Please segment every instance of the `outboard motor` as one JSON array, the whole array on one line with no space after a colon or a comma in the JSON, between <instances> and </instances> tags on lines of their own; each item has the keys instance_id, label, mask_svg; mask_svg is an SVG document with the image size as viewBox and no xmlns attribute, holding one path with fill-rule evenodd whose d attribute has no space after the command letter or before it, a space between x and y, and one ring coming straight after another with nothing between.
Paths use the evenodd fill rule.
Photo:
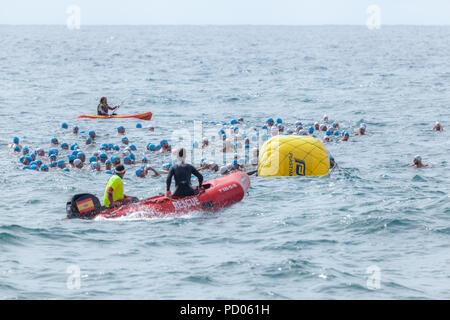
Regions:
<instances>
[{"instance_id":1,"label":"outboard motor","mask_svg":"<svg viewBox=\"0 0 450 320\"><path fill-rule=\"evenodd\" d=\"M99 200L95 195L85 193L83 194L79 194L75 195L67 202L66 207L67 217L70 219L74 218L87 219L92 219L96 215L101 212L103 208Z\"/></svg>"}]
</instances>

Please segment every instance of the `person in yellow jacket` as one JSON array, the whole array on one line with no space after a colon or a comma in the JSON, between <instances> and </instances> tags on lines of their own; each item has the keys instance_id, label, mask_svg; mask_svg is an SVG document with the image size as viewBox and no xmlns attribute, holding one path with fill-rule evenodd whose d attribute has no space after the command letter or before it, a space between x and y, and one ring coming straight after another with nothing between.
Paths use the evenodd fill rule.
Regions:
<instances>
[{"instance_id":1,"label":"person in yellow jacket","mask_svg":"<svg viewBox=\"0 0 450 320\"><path fill-rule=\"evenodd\" d=\"M134 197L130 197L124 194L124 186L122 180L126 172L124 165L118 165L115 169L115 174L111 176L106 186L104 197L104 207L116 207L127 203L132 202L138 201L138 199Z\"/></svg>"}]
</instances>

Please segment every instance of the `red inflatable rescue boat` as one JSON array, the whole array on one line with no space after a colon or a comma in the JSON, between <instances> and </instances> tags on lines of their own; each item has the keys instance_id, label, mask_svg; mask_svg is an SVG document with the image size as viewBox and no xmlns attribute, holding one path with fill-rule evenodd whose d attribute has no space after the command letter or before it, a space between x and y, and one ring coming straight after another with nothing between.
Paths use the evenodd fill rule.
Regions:
<instances>
[{"instance_id":1,"label":"red inflatable rescue boat","mask_svg":"<svg viewBox=\"0 0 450 320\"><path fill-rule=\"evenodd\" d=\"M68 218L101 219L114 219L126 216L133 213L137 213L139 217L149 218L156 217L160 217L172 214L178 215L193 211L213 211L230 206L242 200L250 185L250 177L244 172L236 171L225 176L220 177L204 182L201 190L197 192L194 196L186 197L176 197L168 198L164 195L156 196L125 205L118 208L107 208L93 214L83 216L83 213L75 215L73 213L75 205L75 211L84 211L82 210L76 210L76 203L81 204L91 201L99 201L96 199L89 199L87 195L67 203ZM72 208L69 214L69 207Z\"/></svg>"}]
</instances>

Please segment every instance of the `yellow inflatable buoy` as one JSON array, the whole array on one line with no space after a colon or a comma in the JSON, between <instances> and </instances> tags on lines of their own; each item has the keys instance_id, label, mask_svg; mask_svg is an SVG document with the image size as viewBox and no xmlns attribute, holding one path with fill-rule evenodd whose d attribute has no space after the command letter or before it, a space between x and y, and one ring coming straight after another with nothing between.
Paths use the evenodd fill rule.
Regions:
<instances>
[{"instance_id":1,"label":"yellow inflatable buoy","mask_svg":"<svg viewBox=\"0 0 450 320\"><path fill-rule=\"evenodd\" d=\"M273 137L264 143L259 153L258 166L258 176L315 176L328 174L330 165L329 162L329 154L322 142L318 139L313 137L307 136L278 135Z\"/></svg>"}]
</instances>

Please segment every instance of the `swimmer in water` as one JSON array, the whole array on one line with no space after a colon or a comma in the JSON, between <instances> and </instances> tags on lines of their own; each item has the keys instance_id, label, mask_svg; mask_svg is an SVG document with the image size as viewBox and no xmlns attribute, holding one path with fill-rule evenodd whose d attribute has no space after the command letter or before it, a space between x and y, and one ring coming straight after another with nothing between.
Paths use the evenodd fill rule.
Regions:
<instances>
[{"instance_id":1,"label":"swimmer in water","mask_svg":"<svg viewBox=\"0 0 450 320\"><path fill-rule=\"evenodd\" d=\"M82 169L84 165L82 161L81 160L77 158L78 159L76 159L72 162L74 163L74 167L78 169Z\"/></svg>"},{"instance_id":2,"label":"swimmer in water","mask_svg":"<svg viewBox=\"0 0 450 320\"><path fill-rule=\"evenodd\" d=\"M323 118L323 122L328 123L329 120L327 114L324 114Z\"/></svg>"},{"instance_id":3,"label":"swimmer in water","mask_svg":"<svg viewBox=\"0 0 450 320\"><path fill-rule=\"evenodd\" d=\"M315 122L314 125L314 129L320 131L320 126L318 122Z\"/></svg>"},{"instance_id":4,"label":"swimmer in water","mask_svg":"<svg viewBox=\"0 0 450 320\"><path fill-rule=\"evenodd\" d=\"M347 141L349 140L349 136L350 136L348 132L346 131L345 130L342 138L341 141Z\"/></svg>"},{"instance_id":5,"label":"swimmer in water","mask_svg":"<svg viewBox=\"0 0 450 320\"><path fill-rule=\"evenodd\" d=\"M413 164L409 165L416 168L421 168L429 166L427 165L429 164L424 164L422 161L422 160L421 156L417 155L413 160Z\"/></svg>"},{"instance_id":6,"label":"swimmer in water","mask_svg":"<svg viewBox=\"0 0 450 320\"><path fill-rule=\"evenodd\" d=\"M15 149L13 148L18 147L20 148L19 153L21 149L22 151L22 147L19 142L21 140L17 137L14 137L13 139L13 143L8 146L11 149Z\"/></svg>"},{"instance_id":7,"label":"swimmer in water","mask_svg":"<svg viewBox=\"0 0 450 320\"><path fill-rule=\"evenodd\" d=\"M436 122L432 130L435 131L440 131L440 132L444 131L444 129L442 125L441 126L440 122Z\"/></svg>"},{"instance_id":8,"label":"swimmer in water","mask_svg":"<svg viewBox=\"0 0 450 320\"><path fill-rule=\"evenodd\" d=\"M154 132L155 128L154 130L154 127L149 127L149 131L148 129L149 132Z\"/></svg>"},{"instance_id":9,"label":"swimmer in water","mask_svg":"<svg viewBox=\"0 0 450 320\"><path fill-rule=\"evenodd\" d=\"M72 134L76 134L74 135L78 134L79 130L79 127L78 126L74 126L72 130Z\"/></svg>"},{"instance_id":10,"label":"swimmer in water","mask_svg":"<svg viewBox=\"0 0 450 320\"><path fill-rule=\"evenodd\" d=\"M355 133L355 135L359 135L359 136L367 134L366 133L366 125L363 123L361 123L360 128L359 126L358 132Z\"/></svg>"},{"instance_id":11,"label":"swimmer in water","mask_svg":"<svg viewBox=\"0 0 450 320\"><path fill-rule=\"evenodd\" d=\"M117 126L117 130L118 134L123 134L121 135L125 134L125 128L123 126L119 126L118 128Z\"/></svg>"},{"instance_id":12,"label":"swimmer in water","mask_svg":"<svg viewBox=\"0 0 450 320\"><path fill-rule=\"evenodd\" d=\"M52 138L51 141L51 146L55 146L59 145L59 142L57 138Z\"/></svg>"},{"instance_id":13,"label":"swimmer in water","mask_svg":"<svg viewBox=\"0 0 450 320\"><path fill-rule=\"evenodd\" d=\"M268 120L267 118L266 125L270 127L274 125L275 122L274 122L273 118L269 118Z\"/></svg>"},{"instance_id":14,"label":"swimmer in water","mask_svg":"<svg viewBox=\"0 0 450 320\"><path fill-rule=\"evenodd\" d=\"M150 176L155 177L160 176L160 174L154 169L151 166L147 165L146 167L140 168L136 170L136 176L142 178L144 178L149 175L148 174L149 171L151 171L154 173Z\"/></svg>"},{"instance_id":15,"label":"swimmer in water","mask_svg":"<svg viewBox=\"0 0 450 320\"><path fill-rule=\"evenodd\" d=\"M123 137L121 140L123 144L128 145L129 143L128 138L127 137Z\"/></svg>"},{"instance_id":16,"label":"swimmer in water","mask_svg":"<svg viewBox=\"0 0 450 320\"><path fill-rule=\"evenodd\" d=\"M161 147L160 152L162 153L167 152L171 152L171 147L166 139L164 139L160 141L160 145Z\"/></svg>"},{"instance_id":17,"label":"swimmer in water","mask_svg":"<svg viewBox=\"0 0 450 320\"><path fill-rule=\"evenodd\" d=\"M204 137L202 141L202 145L201 147L202 149L208 147L209 145L209 141L205 136L205 139Z\"/></svg>"}]
</instances>

